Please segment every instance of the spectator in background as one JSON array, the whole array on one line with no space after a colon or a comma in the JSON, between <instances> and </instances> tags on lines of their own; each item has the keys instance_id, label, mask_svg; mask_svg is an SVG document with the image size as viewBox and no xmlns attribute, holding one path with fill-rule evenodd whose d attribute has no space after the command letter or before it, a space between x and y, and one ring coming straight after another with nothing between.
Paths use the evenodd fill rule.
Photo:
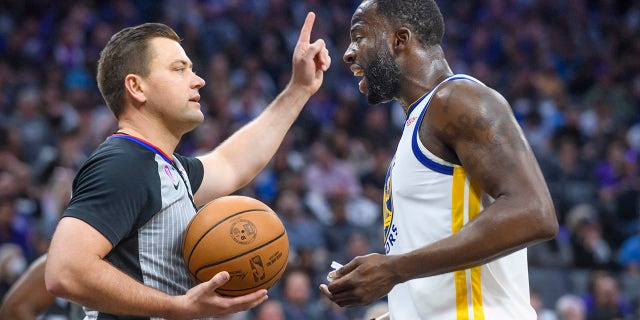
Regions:
<instances>
[{"instance_id":1,"label":"spectator in background","mask_svg":"<svg viewBox=\"0 0 640 320\"><path fill-rule=\"evenodd\" d=\"M284 314L287 320L323 320L323 309L318 300L312 297L311 284L310 276L306 273L300 270L293 269L286 272L282 281L282 297Z\"/></svg>"},{"instance_id":2,"label":"spectator in background","mask_svg":"<svg viewBox=\"0 0 640 320\"><path fill-rule=\"evenodd\" d=\"M530 247L528 251L528 260L529 266L553 268L558 268L561 270L565 270L573 266L574 262L574 254L569 231L563 226L561 226L557 235L554 239Z\"/></svg>"},{"instance_id":3,"label":"spectator in background","mask_svg":"<svg viewBox=\"0 0 640 320\"><path fill-rule=\"evenodd\" d=\"M344 255L340 258L339 262L343 264L359 256L363 256L369 254L373 251L378 252L382 252L382 245L380 245L378 250L372 250L367 237L362 231L354 231L349 237L345 244L345 248Z\"/></svg>"},{"instance_id":4,"label":"spectator in background","mask_svg":"<svg viewBox=\"0 0 640 320\"><path fill-rule=\"evenodd\" d=\"M556 304L556 308L555 308L558 320L586 320L586 308L584 300L580 297L576 295L572 294L565 294L559 298Z\"/></svg>"},{"instance_id":5,"label":"spectator in background","mask_svg":"<svg viewBox=\"0 0 640 320\"><path fill-rule=\"evenodd\" d=\"M16 101L16 110L13 117L10 120L10 126L13 126L19 134L19 139L21 148L20 153L20 157L25 160L28 164L32 165L36 162L39 150L53 142L52 129L47 121L41 112L42 105L41 90L37 87L31 86L21 89L18 93Z\"/></svg>"},{"instance_id":6,"label":"spectator in background","mask_svg":"<svg viewBox=\"0 0 640 320\"><path fill-rule=\"evenodd\" d=\"M362 121L362 127L360 131L360 138L367 149L368 150L374 150L378 148L388 148L391 146L395 146L400 135L400 133L395 126L390 126L389 109L379 105L374 105L369 107Z\"/></svg>"},{"instance_id":7,"label":"spectator in background","mask_svg":"<svg viewBox=\"0 0 640 320\"><path fill-rule=\"evenodd\" d=\"M575 206L568 212L566 224L570 232L570 236L574 258L574 267L593 270L601 268L611 270L615 270L619 267L615 260L613 250L610 245L603 237L598 215L595 207L590 204L583 203Z\"/></svg>"},{"instance_id":8,"label":"spectator in background","mask_svg":"<svg viewBox=\"0 0 640 320\"><path fill-rule=\"evenodd\" d=\"M48 240L52 236L55 226L60 218L71 197L71 190L74 173L73 169L62 167L55 167L41 192L40 205L42 212L41 222L39 225L39 229L43 236ZM47 251L45 249L43 253Z\"/></svg>"},{"instance_id":9,"label":"spectator in background","mask_svg":"<svg viewBox=\"0 0 640 320\"><path fill-rule=\"evenodd\" d=\"M359 140L352 137L349 134L344 128L337 128L330 132L326 132L327 140L337 158L346 162L353 167L357 175L359 175L369 167L371 166L371 158L368 152L360 142Z\"/></svg>"},{"instance_id":10,"label":"spectator in background","mask_svg":"<svg viewBox=\"0 0 640 320\"><path fill-rule=\"evenodd\" d=\"M256 313L255 320L286 320L284 313L283 307L281 302L277 300L271 300L267 301L258 307Z\"/></svg>"},{"instance_id":11,"label":"spectator in background","mask_svg":"<svg viewBox=\"0 0 640 320\"><path fill-rule=\"evenodd\" d=\"M530 300L532 306L536 312L537 316L537 320L557 320L556 313L552 310L547 308L544 304L544 302L538 291L534 289L530 289Z\"/></svg>"},{"instance_id":12,"label":"spectator in background","mask_svg":"<svg viewBox=\"0 0 640 320\"><path fill-rule=\"evenodd\" d=\"M640 197L638 191L638 157L635 151L629 148L624 139L613 137L606 146L603 158L598 165L596 171L599 184L599 195L602 206L602 216L603 229L610 243L617 247L623 240L636 232L638 217Z\"/></svg>"},{"instance_id":13,"label":"spectator in background","mask_svg":"<svg viewBox=\"0 0 640 320\"><path fill-rule=\"evenodd\" d=\"M391 154L387 148L377 148L371 153L372 163L370 167L360 175L360 182L363 188L363 195L372 201L378 201L382 198L384 185L389 164L391 158Z\"/></svg>"},{"instance_id":14,"label":"spectator in background","mask_svg":"<svg viewBox=\"0 0 640 320\"><path fill-rule=\"evenodd\" d=\"M46 119L50 126L51 131L55 133L54 140L59 136L76 129L79 125L80 118L78 113L71 103L64 98L62 89L57 83L53 82L45 85L42 91L42 96L43 112Z\"/></svg>"},{"instance_id":15,"label":"spectator in background","mask_svg":"<svg viewBox=\"0 0 640 320\"><path fill-rule=\"evenodd\" d=\"M633 235L624 240L619 250L619 262L626 272L636 275L640 275L640 224L636 223L637 233Z\"/></svg>"},{"instance_id":16,"label":"spectator in background","mask_svg":"<svg viewBox=\"0 0 640 320\"><path fill-rule=\"evenodd\" d=\"M0 245L9 244L17 246L20 250L20 254L28 260L33 259L34 251L35 248L32 245L32 238L35 226L30 223L26 218L17 211L16 204L16 198L9 196L7 197L0 197ZM4 186L3 182L7 179L9 174L5 172L0 172L0 187Z\"/></svg>"},{"instance_id":17,"label":"spectator in background","mask_svg":"<svg viewBox=\"0 0 640 320\"><path fill-rule=\"evenodd\" d=\"M618 280L613 276L607 272L601 271L597 271L592 273L589 284L589 291L585 299L587 315L587 320L623 320L632 315L633 311L632 307L620 291Z\"/></svg>"},{"instance_id":18,"label":"spectator in background","mask_svg":"<svg viewBox=\"0 0 640 320\"><path fill-rule=\"evenodd\" d=\"M293 251L302 248L326 248L326 243L322 225L309 214L300 197L293 191L289 189L285 189L280 191L274 202L274 209L280 217L288 233L289 241Z\"/></svg>"},{"instance_id":19,"label":"spectator in background","mask_svg":"<svg viewBox=\"0 0 640 320\"><path fill-rule=\"evenodd\" d=\"M353 168L346 162L338 158L333 149L329 146L327 142L320 141L313 144L310 149L311 160L306 172L305 180L309 191L324 196L337 191L341 191L349 197L354 197L359 195L361 191L361 187L357 182L357 175Z\"/></svg>"},{"instance_id":20,"label":"spectator in background","mask_svg":"<svg viewBox=\"0 0 640 320\"><path fill-rule=\"evenodd\" d=\"M348 241L349 237L358 229L348 221L346 209L346 196L342 194L333 194L327 198L331 214L331 219L330 226L323 229L327 240L327 248L332 254L331 259L335 260L343 257L345 253L346 249L345 245Z\"/></svg>"},{"instance_id":21,"label":"spectator in background","mask_svg":"<svg viewBox=\"0 0 640 320\"><path fill-rule=\"evenodd\" d=\"M587 161L582 153L581 140L579 133L566 127L556 133L550 142L553 152L549 155L542 157L541 165L544 172L558 212L558 218L561 223L565 223L566 213L576 204L594 199L597 194L597 188L592 174L593 170L592 165Z\"/></svg>"},{"instance_id":22,"label":"spectator in background","mask_svg":"<svg viewBox=\"0 0 640 320\"><path fill-rule=\"evenodd\" d=\"M338 193L344 194L348 201L354 200L361 196L362 187L359 183L355 170L344 161L337 158L335 154L325 141L318 141L313 143L310 149L310 154L311 158L307 167L304 173L305 184L308 191L305 202L309 207L317 219L328 225L331 219L327 199L331 194Z\"/></svg>"}]
</instances>

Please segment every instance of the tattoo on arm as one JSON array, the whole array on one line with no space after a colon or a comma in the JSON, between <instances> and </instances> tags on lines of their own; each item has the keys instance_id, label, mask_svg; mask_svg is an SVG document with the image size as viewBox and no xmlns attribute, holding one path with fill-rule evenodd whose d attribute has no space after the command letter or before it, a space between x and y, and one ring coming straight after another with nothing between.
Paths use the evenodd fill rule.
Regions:
<instances>
[{"instance_id":1,"label":"tattoo on arm","mask_svg":"<svg viewBox=\"0 0 640 320\"><path fill-rule=\"evenodd\" d=\"M463 165L472 170L483 163L491 162L491 166L501 166L503 170L509 170L517 165L518 160L510 156L513 152L529 152L528 146L522 138L522 134L511 113L500 106L496 108L490 106L496 105L496 97L488 92L481 92L468 100L476 102L471 108L483 106L487 106L473 112L461 112L443 126L442 137L450 143L457 141L466 141L465 146L469 148L468 152L476 156L476 161L468 161ZM452 92L446 101L442 110L451 116L449 103L454 93ZM483 174L490 175L486 170L482 170ZM488 179L487 175L481 179Z\"/></svg>"}]
</instances>

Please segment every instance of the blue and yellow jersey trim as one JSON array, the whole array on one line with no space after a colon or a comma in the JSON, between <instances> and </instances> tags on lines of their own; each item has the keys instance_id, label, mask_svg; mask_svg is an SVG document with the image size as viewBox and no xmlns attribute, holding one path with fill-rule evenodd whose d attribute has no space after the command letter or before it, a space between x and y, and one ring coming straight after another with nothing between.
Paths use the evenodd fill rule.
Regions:
<instances>
[{"instance_id":1,"label":"blue and yellow jersey trim","mask_svg":"<svg viewBox=\"0 0 640 320\"><path fill-rule=\"evenodd\" d=\"M418 161L427 167L434 171L444 174L449 175L453 175L453 166L438 163L429 158L422 153L419 147L418 142L418 132L433 95L431 94L425 106L418 117L417 122L414 129L412 137L412 149L414 154ZM446 82L457 80L467 80L477 82L477 80L461 75L455 75L448 78L441 83L432 90L436 90L439 86ZM424 97L416 101L416 104L420 102ZM415 104L411 109L412 111Z\"/></svg>"},{"instance_id":2,"label":"blue and yellow jersey trim","mask_svg":"<svg viewBox=\"0 0 640 320\"><path fill-rule=\"evenodd\" d=\"M479 214L481 210L481 196L482 192L479 186L469 179L464 168L456 166L453 170L452 197L452 233L456 233L470 220ZM485 320L484 313L482 295L481 270L480 265L469 269L456 271L454 273L454 278L456 293L456 320Z\"/></svg>"},{"instance_id":3,"label":"blue and yellow jersey trim","mask_svg":"<svg viewBox=\"0 0 640 320\"><path fill-rule=\"evenodd\" d=\"M391 173L395 162L393 158L387 171L383 193L383 201L382 205L383 211L383 225L384 231L383 233L384 237L383 241L385 244L385 252L388 252L387 243L391 234L392 225L393 221L393 214L394 210L393 205Z\"/></svg>"}]
</instances>

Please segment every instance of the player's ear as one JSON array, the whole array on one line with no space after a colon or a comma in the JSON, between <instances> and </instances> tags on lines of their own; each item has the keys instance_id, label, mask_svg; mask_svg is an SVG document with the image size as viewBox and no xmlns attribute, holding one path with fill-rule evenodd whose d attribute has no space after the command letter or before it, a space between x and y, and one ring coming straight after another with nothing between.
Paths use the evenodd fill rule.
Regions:
<instances>
[{"instance_id":1,"label":"player's ear","mask_svg":"<svg viewBox=\"0 0 640 320\"><path fill-rule=\"evenodd\" d=\"M143 85L142 80L138 75L132 74L128 74L125 78L125 88L127 95L131 97L131 99L140 103L144 103L147 100L143 89Z\"/></svg>"},{"instance_id":2,"label":"player's ear","mask_svg":"<svg viewBox=\"0 0 640 320\"><path fill-rule=\"evenodd\" d=\"M405 27L400 27L394 34L394 42L393 46L394 50L399 51L405 50L409 44L413 36L412 31Z\"/></svg>"}]
</instances>

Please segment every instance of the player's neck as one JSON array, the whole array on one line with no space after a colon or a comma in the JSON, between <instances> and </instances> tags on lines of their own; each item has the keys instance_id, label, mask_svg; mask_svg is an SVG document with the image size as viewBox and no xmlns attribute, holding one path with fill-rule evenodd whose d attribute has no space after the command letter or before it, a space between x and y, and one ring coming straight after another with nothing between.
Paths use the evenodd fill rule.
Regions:
<instances>
[{"instance_id":1,"label":"player's neck","mask_svg":"<svg viewBox=\"0 0 640 320\"><path fill-rule=\"evenodd\" d=\"M440 47L436 46L417 52L413 57L410 65L422 67L416 68L407 68L403 76L399 93L398 102L402 105L406 112L411 105L425 94L434 88L448 77L454 74L449 66Z\"/></svg>"}]
</instances>

